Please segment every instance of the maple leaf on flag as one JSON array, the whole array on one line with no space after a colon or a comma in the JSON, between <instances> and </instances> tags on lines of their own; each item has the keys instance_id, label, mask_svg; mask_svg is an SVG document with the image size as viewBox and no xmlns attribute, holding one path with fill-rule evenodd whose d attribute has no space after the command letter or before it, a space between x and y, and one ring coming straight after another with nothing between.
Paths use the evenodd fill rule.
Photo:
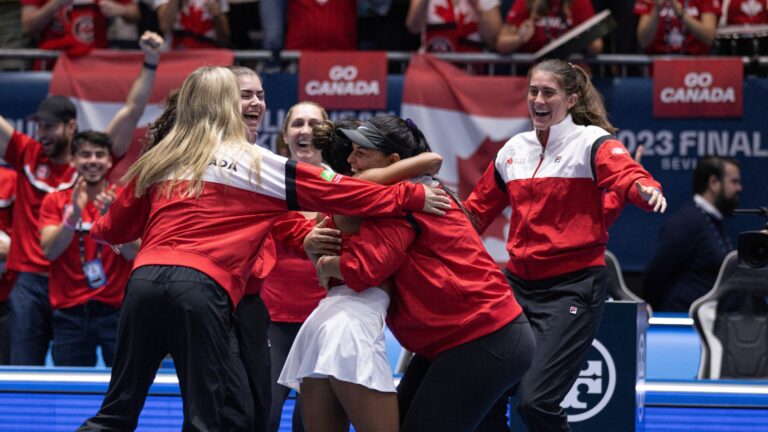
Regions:
<instances>
[{"instance_id":1,"label":"maple leaf on flag","mask_svg":"<svg viewBox=\"0 0 768 432\"><path fill-rule=\"evenodd\" d=\"M203 8L199 8L188 4L188 7L183 9L180 14L180 22L182 29L190 32L204 36L214 29L214 23L212 18Z\"/></svg>"},{"instance_id":2,"label":"maple leaf on flag","mask_svg":"<svg viewBox=\"0 0 768 432\"><path fill-rule=\"evenodd\" d=\"M487 138L477 147L475 152L467 159L457 157L458 179L459 177L458 192L461 199L464 200L470 195L476 184L490 163L494 160L497 153L505 143L507 141L494 141ZM508 221L507 217L502 213L491 223L483 234L484 237L494 237L504 241L506 240L504 228Z\"/></svg>"}]
</instances>

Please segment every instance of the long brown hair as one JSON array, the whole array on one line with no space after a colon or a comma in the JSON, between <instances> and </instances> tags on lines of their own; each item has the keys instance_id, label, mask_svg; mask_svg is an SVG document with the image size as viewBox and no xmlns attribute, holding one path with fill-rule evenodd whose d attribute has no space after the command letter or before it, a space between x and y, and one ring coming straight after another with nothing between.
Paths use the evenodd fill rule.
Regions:
<instances>
[{"instance_id":1,"label":"long brown hair","mask_svg":"<svg viewBox=\"0 0 768 432\"><path fill-rule=\"evenodd\" d=\"M600 127L614 135L617 130L608 119L602 96L593 85L587 73L580 66L571 64L565 61L557 59L549 59L535 65L529 70L528 77L529 83L534 73L539 72L546 72L552 74L567 96L574 94L578 96L577 102L569 111L575 124L587 126L592 125Z\"/></svg>"}]
</instances>

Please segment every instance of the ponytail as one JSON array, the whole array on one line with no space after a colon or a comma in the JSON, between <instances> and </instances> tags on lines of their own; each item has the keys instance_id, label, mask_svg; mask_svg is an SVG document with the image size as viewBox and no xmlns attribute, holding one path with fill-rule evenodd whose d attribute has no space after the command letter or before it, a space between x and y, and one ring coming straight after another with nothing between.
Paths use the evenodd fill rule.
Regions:
<instances>
[{"instance_id":1,"label":"ponytail","mask_svg":"<svg viewBox=\"0 0 768 432\"><path fill-rule=\"evenodd\" d=\"M550 59L539 63L529 70L528 77L529 81L534 73L540 71L551 73L560 85L566 95L576 94L578 98L577 103L569 110L575 124L586 126L592 125L600 127L613 135L617 130L608 119L602 97L594 86L585 70L579 66L557 59Z\"/></svg>"}]
</instances>

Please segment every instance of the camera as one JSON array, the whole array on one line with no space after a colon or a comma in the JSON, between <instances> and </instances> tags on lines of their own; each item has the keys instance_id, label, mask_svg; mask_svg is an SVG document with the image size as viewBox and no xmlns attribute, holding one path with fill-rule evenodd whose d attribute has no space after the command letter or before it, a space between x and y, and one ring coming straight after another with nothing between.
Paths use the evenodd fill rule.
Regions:
<instances>
[{"instance_id":1,"label":"camera","mask_svg":"<svg viewBox=\"0 0 768 432\"><path fill-rule=\"evenodd\" d=\"M750 231L740 233L738 240L738 254L740 263L748 267L755 268L762 268L768 266L768 231Z\"/></svg>"},{"instance_id":2,"label":"camera","mask_svg":"<svg viewBox=\"0 0 768 432\"><path fill-rule=\"evenodd\" d=\"M768 267L768 224L767 222L765 229L761 231L749 231L740 233L738 239L738 251L739 263L744 266L752 268L759 268ZM763 207L758 209L738 209L733 213L742 215L751 214L763 216L768 221L768 207Z\"/></svg>"}]
</instances>

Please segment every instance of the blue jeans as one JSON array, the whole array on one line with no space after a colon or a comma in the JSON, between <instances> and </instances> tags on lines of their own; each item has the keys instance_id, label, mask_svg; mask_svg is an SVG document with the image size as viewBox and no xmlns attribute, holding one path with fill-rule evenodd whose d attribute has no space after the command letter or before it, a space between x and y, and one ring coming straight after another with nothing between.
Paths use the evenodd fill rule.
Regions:
<instances>
[{"instance_id":1,"label":"blue jeans","mask_svg":"<svg viewBox=\"0 0 768 432\"><path fill-rule=\"evenodd\" d=\"M11 339L11 365L44 365L49 343L52 335L51 326L51 311L48 293L48 276L35 273L20 272L16 282L9 296Z\"/></svg>"},{"instance_id":2,"label":"blue jeans","mask_svg":"<svg viewBox=\"0 0 768 432\"><path fill-rule=\"evenodd\" d=\"M262 37L262 49L273 51L278 51L282 50L284 43L284 38L287 9L287 0L263 0L259 2L261 19Z\"/></svg>"},{"instance_id":3,"label":"blue jeans","mask_svg":"<svg viewBox=\"0 0 768 432\"><path fill-rule=\"evenodd\" d=\"M111 367L114 357L117 327L120 313L120 309L97 301L90 301L84 304L66 308L54 310L53 315L53 340L52 355L55 366L95 366L97 362L96 355L96 347L101 345L102 355L106 366Z\"/></svg>"}]
</instances>

